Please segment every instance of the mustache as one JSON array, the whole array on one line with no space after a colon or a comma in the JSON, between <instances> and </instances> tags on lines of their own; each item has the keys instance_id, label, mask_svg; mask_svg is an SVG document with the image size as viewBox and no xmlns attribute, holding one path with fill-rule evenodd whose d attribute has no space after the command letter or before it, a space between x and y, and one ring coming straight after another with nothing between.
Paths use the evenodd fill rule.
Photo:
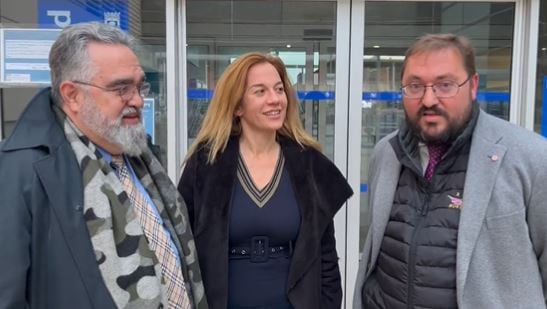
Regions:
<instances>
[{"instance_id":1,"label":"mustache","mask_svg":"<svg viewBox=\"0 0 547 309\"><path fill-rule=\"evenodd\" d=\"M141 117L141 109L136 108L136 107L129 106L124 108L121 114L121 117L123 117L130 114L138 114L139 117Z\"/></svg>"},{"instance_id":2,"label":"mustache","mask_svg":"<svg viewBox=\"0 0 547 309\"><path fill-rule=\"evenodd\" d=\"M420 107L417 113L418 118L422 118L425 112L426 113L441 116L448 119L449 117L448 113L444 110L439 107L438 105L434 105L434 106L428 108L423 106Z\"/></svg>"},{"instance_id":3,"label":"mustache","mask_svg":"<svg viewBox=\"0 0 547 309\"><path fill-rule=\"evenodd\" d=\"M113 120L113 124L118 127L121 127L123 123L123 118L128 115L133 114L137 114L140 120L142 120L142 110L138 108L130 106L127 107L126 106L115 120Z\"/></svg>"}]
</instances>

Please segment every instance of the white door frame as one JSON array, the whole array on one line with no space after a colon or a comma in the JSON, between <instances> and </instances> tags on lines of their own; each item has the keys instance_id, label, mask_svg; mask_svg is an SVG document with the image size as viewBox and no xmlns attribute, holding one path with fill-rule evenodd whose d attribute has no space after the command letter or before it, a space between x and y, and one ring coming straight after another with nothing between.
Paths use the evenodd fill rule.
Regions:
<instances>
[{"instance_id":1,"label":"white door frame","mask_svg":"<svg viewBox=\"0 0 547 309\"><path fill-rule=\"evenodd\" d=\"M343 208L338 213L335 218L337 249L340 259L339 264L341 271L344 294L343 308L352 308L353 291L355 284L355 276L358 267L359 247L359 224L360 190L361 119L361 100L363 72L364 20L364 1L339 0L337 16L336 85L335 120L335 147L334 160L339 169L344 172L354 193Z\"/></svg>"},{"instance_id":2,"label":"white door frame","mask_svg":"<svg viewBox=\"0 0 547 309\"><path fill-rule=\"evenodd\" d=\"M185 0L166 0L166 64L167 120L167 168L168 176L176 185L180 176L181 168L184 156L187 151L187 99L186 38L186 25Z\"/></svg>"},{"instance_id":3,"label":"white door frame","mask_svg":"<svg viewBox=\"0 0 547 309\"><path fill-rule=\"evenodd\" d=\"M336 63L336 81L334 162L346 177L355 193L335 217L336 238L344 291L344 308L352 308L353 291L359 258L359 235L361 148L361 101L363 70L364 25L364 12L366 3L374 0L337 0ZM168 175L174 182L178 181L183 158L186 153L188 140L187 131L186 60L186 0L166 0L167 110L167 141ZM475 0L441 1L424 0L415 2L515 2L515 20L511 77L511 92L510 121L529 129L533 128L534 120L539 11L540 0ZM408 0L382 0L395 2Z\"/></svg>"}]
</instances>

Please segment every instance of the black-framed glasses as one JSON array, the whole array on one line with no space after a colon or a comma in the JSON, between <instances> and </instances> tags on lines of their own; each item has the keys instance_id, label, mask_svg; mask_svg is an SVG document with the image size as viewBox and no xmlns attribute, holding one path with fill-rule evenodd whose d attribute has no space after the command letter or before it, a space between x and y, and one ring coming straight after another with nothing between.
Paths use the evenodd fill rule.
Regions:
<instances>
[{"instance_id":1,"label":"black-framed glasses","mask_svg":"<svg viewBox=\"0 0 547 309\"><path fill-rule=\"evenodd\" d=\"M459 91L459 89L471 79L472 75L469 75L466 80L459 84L454 81L443 81L435 83L431 85L426 85L419 83L411 83L401 87L402 94L408 98L415 99L422 98L425 94L426 88L431 87L435 96L438 98L450 98L455 96Z\"/></svg>"},{"instance_id":2,"label":"black-framed glasses","mask_svg":"<svg viewBox=\"0 0 547 309\"><path fill-rule=\"evenodd\" d=\"M77 80L73 80L74 83L94 87L100 89L107 92L117 92L117 93L123 101L128 101L132 99L136 90L141 98L145 98L149 94L151 86L149 82L144 82L138 85L130 84L124 85L117 87L112 88L108 88L93 84Z\"/></svg>"}]
</instances>

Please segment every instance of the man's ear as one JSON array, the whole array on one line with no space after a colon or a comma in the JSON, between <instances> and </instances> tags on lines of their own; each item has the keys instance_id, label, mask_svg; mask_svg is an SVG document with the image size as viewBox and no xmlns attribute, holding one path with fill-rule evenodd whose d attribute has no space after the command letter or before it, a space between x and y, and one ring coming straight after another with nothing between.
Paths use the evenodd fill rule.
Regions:
<instances>
[{"instance_id":1,"label":"man's ear","mask_svg":"<svg viewBox=\"0 0 547 309\"><path fill-rule=\"evenodd\" d=\"M60 95L62 99L63 106L71 111L71 112L76 113L79 111L83 93L80 90L73 82L69 81L64 81L60 84L59 89Z\"/></svg>"},{"instance_id":2,"label":"man's ear","mask_svg":"<svg viewBox=\"0 0 547 309\"><path fill-rule=\"evenodd\" d=\"M476 72L470 79L470 84L471 90L472 100L476 100L477 95L478 91L479 83L479 76Z\"/></svg>"}]
</instances>

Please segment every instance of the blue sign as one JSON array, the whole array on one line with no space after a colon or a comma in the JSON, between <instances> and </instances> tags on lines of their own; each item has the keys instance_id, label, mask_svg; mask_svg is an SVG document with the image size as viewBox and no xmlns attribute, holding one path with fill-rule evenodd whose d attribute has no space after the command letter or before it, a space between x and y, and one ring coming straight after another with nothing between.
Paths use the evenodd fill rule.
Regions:
<instances>
[{"instance_id":1,"label":"blue sign","mask_svg":"<svg viewBox=\"0 0 547 309\"><path fill-rule=\"evenodd\" d=\"M398 102L402 101L402 96L400 91L384 91L382 92L362 92L362 100L373 101L387 101ZM509 102L510 96L509 92L478 92L476 101L490 103L500 103L505 104ZM335 99L335 93L332 91L297 91L298 100L309 100L326 101ZM213 90L207 89L196 88L194 89L188 89L187 95L189 99L200 100L211 100L213 96Z\"/></svg>"},{"instance_id":2,"label":"blue sign","mask_svg":"<svg viewBox=\"0 0 547 309\"><path fill-rule=\"evenodd\" d=\"M543 76L543 86L542 93L543 91L542 110L541 131L541 134L546 137L547 137L547 76Z\"/></svg>"},{"instance_id":3,"label":"blue sign","mask_svg":"<svg viewBox=\"0 0 547 309\"><path fill-rule=\"evenodd\" d=\"M128 30L128 0L104 0L84 1L62 0L38 0L38 22L41 28L63 28L71 24L85 22L95 21L107 23L118 27L124 30Z\"/></svg>"},{"instance_id":4,"label":"blue sign","mask_svg":"<svg viewBox=\"0 0 547 309\"><path fill-rule=\"evenodd\" d=\"M152 98L145 98L144 101L144 105L142 109L142 117L143 125L147 134L151 136L152 142L153 143L155 143L155 108L154 99Z\"/></svg>"},{"instance_id":5,"label":"blue sign","mask_svg":"<svg viewBox=\"0 0 547 309\"><path fill-rule=\"evenodd\" d=\"M48 61L49 51L56 38L57 38L61 30L53 29L2 29L0 32L2 47L0 54L0 59L1 71L0 82L11 83L50 83L50 74Z\"/></svg>"}]
</instances>

